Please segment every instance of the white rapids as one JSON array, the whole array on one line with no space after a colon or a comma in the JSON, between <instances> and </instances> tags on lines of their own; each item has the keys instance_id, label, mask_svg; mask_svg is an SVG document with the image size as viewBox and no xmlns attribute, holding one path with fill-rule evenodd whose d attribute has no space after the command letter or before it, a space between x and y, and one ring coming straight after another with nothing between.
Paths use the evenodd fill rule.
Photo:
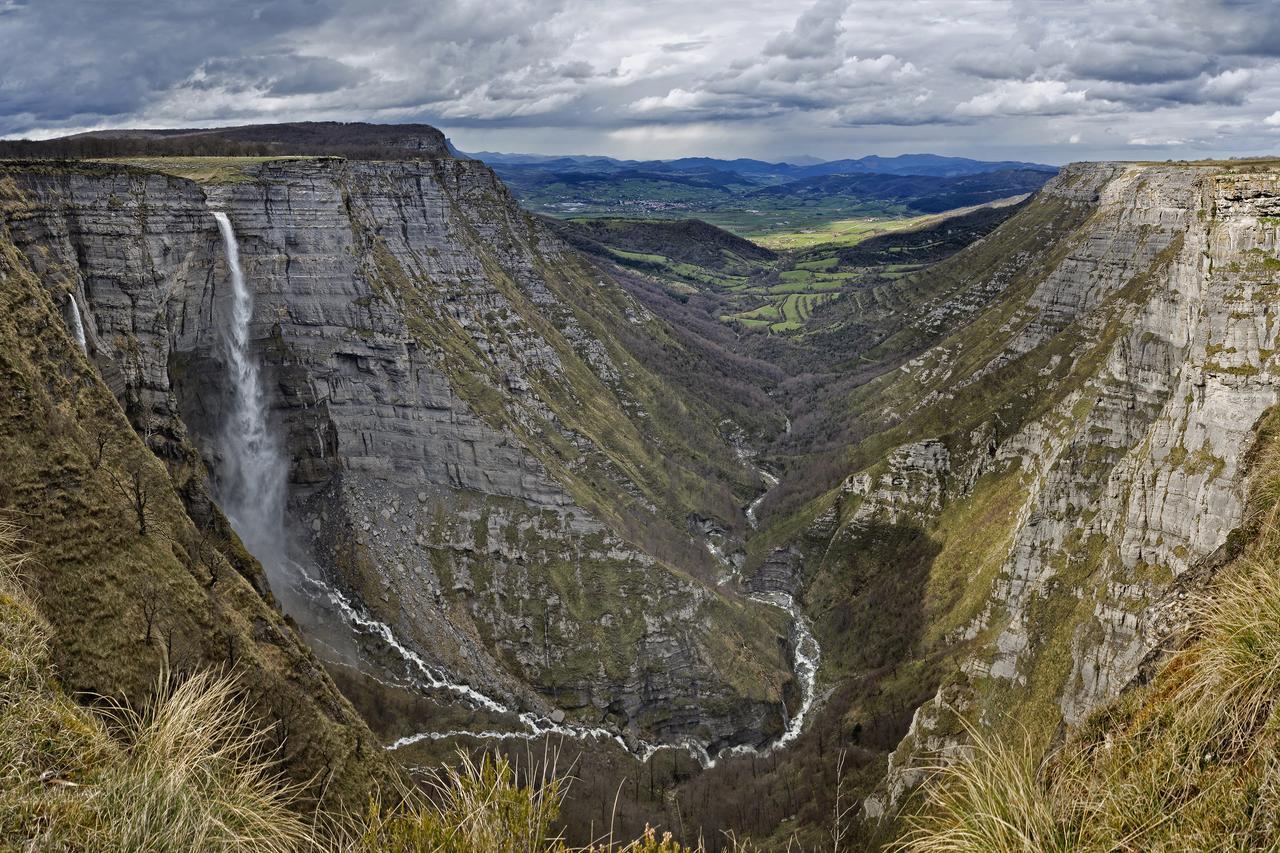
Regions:
<instances>
[{"instance_id":1,"label":"white rapids","mask_svg":"<svg viewBox=\"0 0 1280 853\"><path fill-rule=\"evenodd\" d=\"M766 489L746 508L745 513L747 520L753 529L758 529L759 525L756 513L758 509L773 488L778 485L780 479L761 468L755 467L758 473L766 484Z\"/></svg>"},{"instance_id":2,"label":"white rapids","mask_svg":"<svg viewBox=\"0 0 1280 853\"><path fill-rule=\"evenodd\" d=\"M223 338L232 404L221 436L222 474L217 485L218 498L231 523L249 551L262 563L273 589L283 602L303 606L328 603L327 613L337 616L350 634L373 639L391 651L407 667L403 687L449 692L474 708L512 719L514 730L473 730L427 731L403 737L385 747L394 751L422 741L455 738L532 740L547 736L614 742L643 762L662 749L683 749L704 767L714 766L719 755L768 754L792 742L800 734L812 706L820 651L806 621L788 594L778 593L755 595L754 599L784 609L791 615L796 674L801 683L803 699L798 714L787 720L783 734L765 746L730 746L712 757L704 744L692 738L661 743L625 738L614 730L561 721L515 709L473 687L454 681L398 639L392 629L290 557L284 517L288 464L270 428L266 398L257 364L250 351L250 329L254 299L241 268L238 243L232 225L225 212L213 211L224 245L232 290L230 317ZM771 487L778 479L757 468ZM754 525L753 510L759 499L747 511Z\"/></svg>"}]
</instances>

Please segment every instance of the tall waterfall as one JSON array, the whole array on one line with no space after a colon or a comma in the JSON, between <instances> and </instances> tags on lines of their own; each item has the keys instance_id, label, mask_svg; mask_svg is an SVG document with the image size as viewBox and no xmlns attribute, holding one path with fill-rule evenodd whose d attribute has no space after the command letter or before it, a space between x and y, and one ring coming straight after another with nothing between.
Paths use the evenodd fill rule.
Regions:
<instances>
[{"instance_id":1,"label":"tall waterfall","mask_svg":"<svg viewBox=\"0 0 1280 853\"><path fill-rule=\"evenodd\" d=\"M247 285L240 263L238 242L226 213L214 211L215 217L224 243L232 288L232 309L228 324L224 327L223 340L232 398L230 415L225 422L221 439L223 463L218 488L220 502L234 528L250 552L262 563L270 578L283 570L287 556L284 529L284 504L286 477L286 462L268 427L266 402L258 367L250 352L250 325L253 314L253 293Z\"/></svg>"},{"instance_id":2,"label":"tall waterfall","mask_svg":"<svg viewBox=\"0 0 1280 853\"><path fill-rule=\"evenodd\" d=\"M75 338L82 350L87 350L87 343L85 330L77 302L73 294L68 294L68 301L70 309L70 314L72 330Z\"/></svg>"},{"instance_id":3,"label":"tall waterfall","mask_svg":"<svg viewBox=\"0 0 1280 853\"><path fill-rule=\"evenodd\" d=\"M260 561L285 611L298 620L307 636L341 658L356 663L366 660L362 650L369 646L402 663L398 673L384 668L396 685L424 692L443 691L481 711L508 718L511 730L434 730L403 737L387 747L393 750L427 739L472 738L483 740L558 737L615 742L643 762L662 749L683 749L704 766L714 766L717 756L708 755L707 745L691 736L672 743L628 741L613 730L565 721L563 715L546 717L505 704L437 670L397 638L391 629L308 568L308 560L296 561L288 548L284 515L287 462L269 428L265 395L257 365L250 352L250 325L253 314L253 295L244 278L235 232L225 212L214 211L225 249L232 288L232 308L222 336L233 403L221 436L222 470L217 489L219 502L247 549ZM791 613L796 637L797 678L801 681L803 703L799 713L787 722L784 733L764 747L736 746L722 751L727 755L766 754L791 742L800 734L812 704L819 649L790 596L779 594L761 599ZM777 481L769 474L760 472L771 484Z\"/></svg>"}]
</instances>

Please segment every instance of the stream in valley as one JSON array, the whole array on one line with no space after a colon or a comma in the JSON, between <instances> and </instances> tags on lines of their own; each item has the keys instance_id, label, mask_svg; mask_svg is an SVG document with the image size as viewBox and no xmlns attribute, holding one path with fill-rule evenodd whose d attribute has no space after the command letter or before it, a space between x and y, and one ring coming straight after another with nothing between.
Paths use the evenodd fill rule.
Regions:
<instances>
[{"instance_id":1,"label":"stream in valley","mask_svg":"<svg viewBox=\"0 0 1280 853\"><path fill-rule=\"evenodd\" d=\"M288 463L269 427L267 406L260 371L250 351L250 326L253 315L253 292L243 276L235 232L225 212L213 211L224 245L232 290L231 308L223 337L232 403L221 441L223 468L214 490L233 527L251 553L263 564L274 592L311 638L349 663L363 663L361 671L391 672L385 665L368 658L370 644L398 660L393 686L428 695L445 693L475 709L509 721L511 729L456 729L424 731L397 739L386 748L394 751L425 740L472 738L481 740L538 739L550 736L615 743L643 762L662 749L682 749L707 768L723 755L768 754L789 744L802 732L813 704L820 649L807 621L789 594L782 592L756 593L750 597L790 614L795 676L802 690L799 711L786 718L783 734L763 746L738 745L709 754L708 745L692 737L664 743L626 737L617 730L569 722L559 710L548 715L519 710L466 684L455 682L402 642L389 627L297 559L289 547L284 512ZM771 489L779 481L744 455L744 460ZM753 529L757 524L755 513L769 489L744 510ZM725 556L713 548L712 553L723 562Z\"/></svg>"}]
</instances>

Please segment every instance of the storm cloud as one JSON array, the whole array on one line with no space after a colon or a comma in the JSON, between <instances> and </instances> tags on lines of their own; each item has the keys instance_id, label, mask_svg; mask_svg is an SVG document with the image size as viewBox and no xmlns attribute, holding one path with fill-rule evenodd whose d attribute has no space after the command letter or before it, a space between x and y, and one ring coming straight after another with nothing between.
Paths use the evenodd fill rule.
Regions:
<instances>
[{"instance_id":1,"label":"storm cloud","mask_svg":"<svg viewBox=\"0 0 1280 853\"><path fill-rule=\"evenodd\" d=\"M1157 0L1070 2L1055 0L820 0L796 3L756 0L653 0L641 3L618 0L411 0L394 4L369 0L0 0L0 135L43 137L93 128L196 126L282 120L426 121L442 127L461 148L647 156L710 155L780 157L805 153L831 157L916 150L1061 161L1091 157L1232 155L1275 151L1280 132L1280 19L1273 0Z\"/></svg>"}]
</instances>

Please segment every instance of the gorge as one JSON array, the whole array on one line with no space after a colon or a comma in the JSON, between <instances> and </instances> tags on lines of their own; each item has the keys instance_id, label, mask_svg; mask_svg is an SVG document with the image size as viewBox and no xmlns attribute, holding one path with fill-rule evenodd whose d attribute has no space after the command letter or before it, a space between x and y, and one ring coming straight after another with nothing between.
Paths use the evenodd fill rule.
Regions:
<instances>
[{"instance_id":1,"label":"gorge","mask_svg":"<svg viewBox=\"0 0 1280 853\"><path fill-rule=\"evenodd\" d=\"M771 252L699 222L547 220L524 211L486 164L450 154L440 133L414 126L381 143L380 157L314 155L0 161L0 283L5 307L0 507L22 519L35 558L31 571L64 690L143 699L160 669L235 668L254 707L275 723L282 769L320 801L362 804L376 785L449 759L455 748L523 752L557 743L577 763L564 818L571 841L583 844L608 816L631 836L650 823L750 836L770 850L794 838L819 848L835 803L859 803L849 844L879 845L937 760L964 757L971 732L1033 730L1047 748L1147 683L1191 615L1190 604L1251 540L1276 401L1274 298L1280 285L1280 167L1273 161L1070 164L1024 201L963 210L853 243ZM741 321L744 293L785 302L788 287L836 294L804 305L811 314L754 327Z\"/></svg>"}]
</instances>

